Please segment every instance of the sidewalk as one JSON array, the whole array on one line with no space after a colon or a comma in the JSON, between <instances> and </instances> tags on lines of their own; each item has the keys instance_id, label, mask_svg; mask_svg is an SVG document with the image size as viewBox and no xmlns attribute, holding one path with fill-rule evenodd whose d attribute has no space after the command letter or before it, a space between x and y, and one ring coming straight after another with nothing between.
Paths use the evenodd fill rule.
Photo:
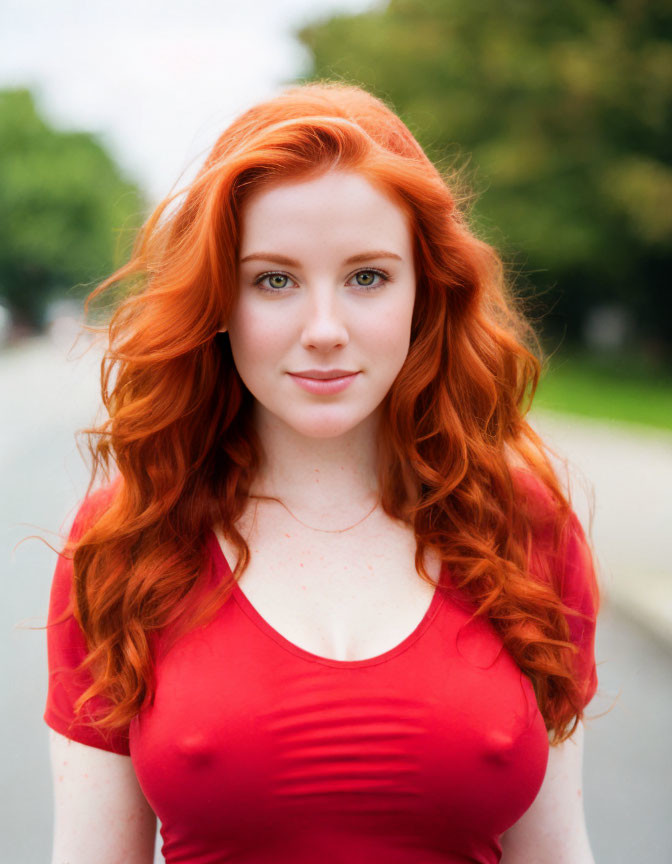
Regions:
<instances>
[{"instance_id":1,"label":"sidewalk","mask_svg":"<svg viewBox=\"0 0 672 864\"><path fill-rule=\"evenodd\" d=\"M672 650L672 456L672 433L613 421L600 421L533 409L530 415L531 425L561 458L567 458L571 481L572 503L586 531L592 538L598 562L600 583L606 599L624 613L645 626ZM565 475L562 465L554 460L562 479ZM594 502L594 517L591 533L590 508Z\"/></svg>"}]
</instances>

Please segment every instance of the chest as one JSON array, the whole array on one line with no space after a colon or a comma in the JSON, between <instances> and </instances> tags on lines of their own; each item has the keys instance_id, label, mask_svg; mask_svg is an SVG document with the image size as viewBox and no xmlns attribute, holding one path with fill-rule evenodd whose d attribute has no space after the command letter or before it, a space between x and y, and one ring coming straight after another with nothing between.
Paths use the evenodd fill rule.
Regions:
<instances>
[{"instance_id":1,"label":"chest","mask_svg":"<svg viewBox=\"0 0 672 864\"><path fill-rule=\"evenodd\" d=\"M522 816L540 789L549 755L546 734L530 681L522 674L486 620L469 620L469 613L447 599L438 606L429 626L402 651L386 658L358 663L323 662L296 652L269 635L234 597L207 627L194 629L158 660L155 701L132 722L130 743L134 767L143 791L161 822L166 861L232 860L296 864L300 862L381 861L397 864L477 861L486 864L499 862L498 836Z\"/></svg>"},{"instance_id":2,"label":"chest","mask_svg":"<svg viewBox=\"0 0 672 864\"><path fill-rule=\"evenodd\" d=\"M416 542L412 529L382 514L361 530L336 534L324 534L304 528L282 514L274 513L238 526L250 547L251 559L238 584L247 599L268 625L298 647L326 658L349 661L372 657L387 651L403 641L421 622L432 601L434 588L419 576L415 565ZM214 532L224 556L232 571L238 559L235 547L218 527ZM426 571L433 581L439 581L441 562L434 554L428 552L424 558Z\"/></svg>"}]
</instances>

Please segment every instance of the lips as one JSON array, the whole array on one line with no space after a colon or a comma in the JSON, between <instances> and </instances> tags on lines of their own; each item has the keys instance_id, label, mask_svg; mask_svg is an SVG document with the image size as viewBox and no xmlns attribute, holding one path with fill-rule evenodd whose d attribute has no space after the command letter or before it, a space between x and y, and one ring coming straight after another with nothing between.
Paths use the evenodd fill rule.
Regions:
<instances>
[{"instance_id":1,"label":"lips","mask_svg":"<svg viewBox=\"0 0 672 864\"><path fill-rule=\"evenodd\" d=\"M325 370L311 369L288 374L290 374L304 378L309 378L317 380L326 380L345 377L357 374L356 371L337 369Z\"/></svg>"},{"instance_id":2,"label":"lips","mask_svg":"<svg viewBox=\"0 0 672 864\"><path fill-rule=\"evenodd\" d=\"M358 377L361 372L350 372L346 370L306 370L300 373L289 373L298 386L309 393L319 396L330 396L340 393L348 388ZM329 377L316 378L316 374Z\"/></svg>"}]
</instances>

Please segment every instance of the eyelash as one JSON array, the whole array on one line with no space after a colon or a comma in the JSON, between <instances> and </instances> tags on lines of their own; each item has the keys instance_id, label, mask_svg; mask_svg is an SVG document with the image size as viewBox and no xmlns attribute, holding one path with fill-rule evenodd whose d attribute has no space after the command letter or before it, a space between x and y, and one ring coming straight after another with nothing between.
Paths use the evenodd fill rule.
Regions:
<instances>
[{"instance_id":1,"label":"eyelash","mask_svg":"<svg viewBox=\"0 0 672 864\"><path fill-rule=\"evenodd\" d=\"M271 276L277 275L292 279L288 275L279 271L268 271L255 279L253 284L266 293L277 294L286 289L284 288L272 288L262 285L263 280ZM355 277L361 273L374 273L381 277L383 283L390 281L391 277L387 272L376 268L364 268L355 272L351 278ZM366 292L375 290L380 286L380 282L369 286L359 285L355 286Z\"/></svg>"}]
</instances>

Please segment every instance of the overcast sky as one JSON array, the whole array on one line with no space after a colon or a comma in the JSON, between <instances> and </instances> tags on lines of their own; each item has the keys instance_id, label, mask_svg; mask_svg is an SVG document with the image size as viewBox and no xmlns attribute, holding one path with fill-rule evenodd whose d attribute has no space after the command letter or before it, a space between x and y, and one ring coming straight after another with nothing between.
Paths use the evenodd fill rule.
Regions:
<instances>
[{"instance_id":1,"label":"overcast sky","mask_svg":"<svg viewBox=\"0 0 672 864\"><path fill-rule=\"evenodd\" d=\"M220 132L242 109L274 93L307 68L307 55L292 33L301 25L339 11L356 12L386 4L377 0L199 0L0 0L0 87L29 86L43 115L58 128L87 130L99 134L128 177L141 184L153 205L166 195L177 181L191 178Z\"/></svg>"}]
</instances>

